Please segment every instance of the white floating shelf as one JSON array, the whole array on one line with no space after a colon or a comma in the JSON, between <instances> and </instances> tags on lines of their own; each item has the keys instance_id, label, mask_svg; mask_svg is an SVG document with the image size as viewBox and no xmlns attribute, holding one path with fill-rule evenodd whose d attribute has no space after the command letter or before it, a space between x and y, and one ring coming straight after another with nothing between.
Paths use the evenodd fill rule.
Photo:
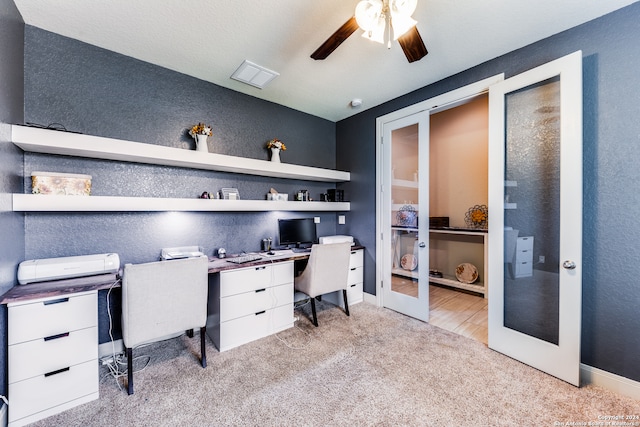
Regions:
<instances>
[{"instance_id":1,"label":"white floating shelf","mask_svg":"<svg viewBox=\"0 0 640 427\"><path fill-rule=\"evenodd\" d=\"M449 276L440 278L428 275L428 281L434 283L475 292L483 295L486 293L484 284L481 282L477 282L473 284L468 284L461 282L454 278ZM392 268L392 274L414 279L419 279L419 274L417 270L410 271L398 268Z\"/></svg>"},{"instance_id":2,"label":"white floating shelf","mask_svg":"<svg viewBox=\"0 0 640 427\"><path fill-rule=\"evenodd\" d=\"M392 186L396 187L400 187L416 189L420 186L418 181L413 181L397 179L393 179L392 182Z\"/></svg>"},{"instance_id":3,"label":"white floating shelf","mask_svg":"<svg viewBox=\"0 0 640 427\"><path fill-rule=\"evenodd\" d=\"M142 212L171 211L233 212L248 211L303 211L310 212L333 211L350 211L350 202L307 202L285 201L247 200L196 199L101 196L67 196L28 194L13 194L13 211L32 212L128 212L135 211Z\"/></svg>"},{"instance_id":4,"label":"white floating shelf","mask_svg":"<svg viewBox=\"0 0 640 427\"><path fill-rule=\"evenodd\" d=\"M12 142L25 151L31 152L73 156L100 159L207 170L280 178L327 182L345 182L351 180L349 172L289 164L210 153L206 153L158 145L45 129L24 126L12 125Z\"/></svg>"},{"instance_id":5,"label":"white floating shelf","mask_svg":"<svg viewBox=\"0 0 640 427\"><path fill-rule=\"evenodd\" d=\"M487 229L467 230L469 231L463 230L454 230L434 229L430 229L429 232L435 234L452 234L472 236L478 236L482 237L489 233Z\"/></svg>"},{"instance_id":6,"label":"white floating shelf","mask_svg":"<svg viewBox=\"0 0 640 427\"><path fill-rule=\"evenodd\" d=\"M486 288L482 282L476 282L472 284L463 283L452 277L448 277L446 276L441 278L437 277L429 276L429 281L434 283L466 290L476 292L484 295L486 292Z\"/></svg>"}]
</instances>

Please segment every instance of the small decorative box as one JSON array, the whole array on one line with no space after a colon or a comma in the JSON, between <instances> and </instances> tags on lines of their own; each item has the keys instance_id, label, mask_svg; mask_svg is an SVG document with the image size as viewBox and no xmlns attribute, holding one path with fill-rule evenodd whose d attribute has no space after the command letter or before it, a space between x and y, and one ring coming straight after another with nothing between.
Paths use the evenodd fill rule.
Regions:
<instances>
[{"instance_id":1,"label":"small decorative box","mask_svg":"<svg viewBox=\"0 0 640 427\"><path fill-rule=\"evenodd\" d=\"M284 193L268 193L267 196L267 200L274 201L288 201L288 194Z\"/></svg>"},{"instance_id":2,"label":"small decorative box","mask_svg":"<svg viewBox=\"0 0 640 427\"><path fill-rule=\"evenodd\" d=\"M39 172L32 172L32 194L59 195L74 195L89 196L91 193L91 183L92 177L89 175L62 173L50 172Z\"/></svg>"}]
</instances>

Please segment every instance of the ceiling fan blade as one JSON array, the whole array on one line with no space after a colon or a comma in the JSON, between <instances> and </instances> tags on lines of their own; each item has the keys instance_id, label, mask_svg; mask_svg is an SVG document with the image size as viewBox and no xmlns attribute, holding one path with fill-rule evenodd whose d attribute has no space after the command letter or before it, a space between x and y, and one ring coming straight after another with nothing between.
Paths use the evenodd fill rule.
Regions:
<instances>
[{"instance_id":1,"label":"ceiling fan blade","mask_svg":"<svg viewBox=\"0 0 640 427\"><path fill-rule=\"evenodd\" d=\"M428 54L428 52L420 35L415 25L414 27L402 36L398 38L398 43L399 42L410 64L411 63L419 60Z\"/></svg>"},{"instance_id":2,"label":"ceiling fan blade","mask_svg":"<svg viewBox=\"0 0 640 427\"><path fill-rule=\"evenodd\" d=\"M359 28L355 16L351 18L327 39L316 51L311 54L311 58L318 60L322 60L326 58L342 43Z\"/></svg>"}]
</instances>

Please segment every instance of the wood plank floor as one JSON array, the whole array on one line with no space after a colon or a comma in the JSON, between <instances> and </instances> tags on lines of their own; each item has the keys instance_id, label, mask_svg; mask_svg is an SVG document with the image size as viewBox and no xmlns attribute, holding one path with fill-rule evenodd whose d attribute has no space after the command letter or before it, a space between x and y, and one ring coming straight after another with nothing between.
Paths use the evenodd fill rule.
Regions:
<instances>
[{"instance_id":1,"label":"wood plank floor","mask_svg":"<svg viewBox=\"0 0 640 427\"><path fill-rule=\"evenodd\" d=\"M429 302L430 310L429 323L433 325L479 341L487 345L488 339L488 316L487 312L488 306L488 300L480 296L441 286L429 284ZM411 280L397 276L392 276L392 290L412 296L417 296L417 284Z\"/></svg>"}]
</instances>

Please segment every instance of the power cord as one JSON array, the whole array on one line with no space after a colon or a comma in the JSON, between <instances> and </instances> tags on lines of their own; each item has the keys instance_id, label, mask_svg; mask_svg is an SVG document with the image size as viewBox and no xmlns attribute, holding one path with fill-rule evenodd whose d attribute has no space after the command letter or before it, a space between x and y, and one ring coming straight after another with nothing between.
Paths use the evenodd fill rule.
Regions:
<instances>
[{"instance_id":1,"label":"power cord","mask_svg":"<svg viewBox=\"0 0 640 427\"><path fill-rule=\"evenodd\" d=\"M311 337L310 333L301 328L298 324L299 319L299 315L296 313L294 320L294 327L298 330L302 332L306 338L303 344L299 345L295 345L290 343L279 335L284 332L275 333L275 337L280 341L287 347L294 350L302 350L308 347L311 342ZM310 297L305 299L294 303L294 311L305 306L310 303Z\"/></svg>"},{"instance_id":2,"label":"power cord","mask_svg":"<svg viewBox=\"0 0 640 427\"><path fill-rule=\"evenodd\" d=\"M120 352L116 353L115 348L115 341L113 337L113 321L110 304L110 298L111 292L122 279L118 279L110 285L106 298L106 302L109 321L109 334L112 346L112 355L102 358L102 364L107 366L110 375L114 378L119 389L122 392L123 388L120 382L120 378L127 376L127 362L124 352ZM139 359L146 358L146 361L141 369L134 370L134 372L142 372L149 364L151 359L150 356L144 355L134 357L132 363Z\"/></svg>"}]
</instances>

